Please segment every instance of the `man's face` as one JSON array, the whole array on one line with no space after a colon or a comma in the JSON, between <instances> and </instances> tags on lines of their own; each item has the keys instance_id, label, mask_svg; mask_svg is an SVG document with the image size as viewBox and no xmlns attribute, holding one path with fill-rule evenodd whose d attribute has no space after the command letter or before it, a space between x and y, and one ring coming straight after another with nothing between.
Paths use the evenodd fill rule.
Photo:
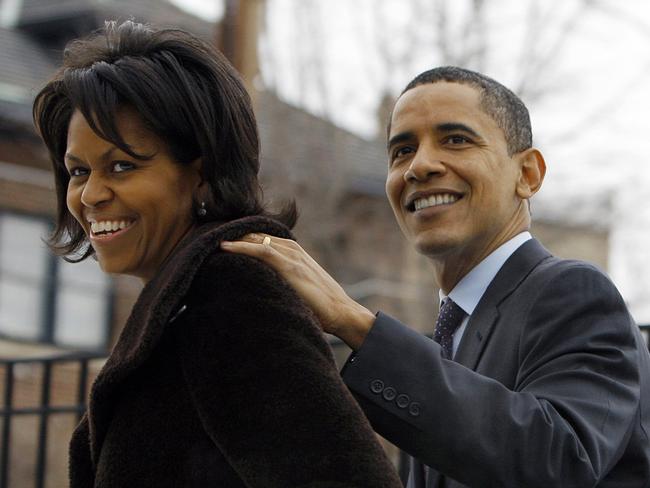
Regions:
<instances>
[{"instance_id":1,"label":"man's face","mask_svg":"<svg viewBox=\"0 0 650 488\"><path fill-rule=\"evenodd\" d=\"M388 147L389 165L386 187L387 196L403 233L418 251L432 258L444 261L452 256L472 260L470 269L500 244L521 207L521 200L516 194L516 184L520 174L518 164L508 153L504 134L493 119L480 108L478 90L469 85L445 82L438 82L418 86L404 93L397 101L392 116Z\"/></svg>"}]
</instances>

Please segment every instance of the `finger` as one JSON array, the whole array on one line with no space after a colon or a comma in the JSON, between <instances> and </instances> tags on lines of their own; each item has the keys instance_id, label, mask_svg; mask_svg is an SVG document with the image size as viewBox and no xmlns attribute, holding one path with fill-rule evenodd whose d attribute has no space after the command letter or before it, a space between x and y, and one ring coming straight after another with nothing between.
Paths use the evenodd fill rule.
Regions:
<instances>
[{"instance_id":1,"label":"finger","mask_svg":"<svg viewBox=\"0 0 650 488\"><path fill-rule=\"evenodd\" d=\"M230 242L245 242L257 244L262 244L263 240L267 235L262 233L250 233Z\"/></svg>"},{"instance_id":2,"label":"finger","mask_svg":"<svg viewBox=\"0 0 650 488\"><path fill-rule=\"evenodd\" d=\"M229 242L246 242L254 244L270 246L283 253L290 252L298 247L299 247L294 240L281 238L269 234L261 233L250 233L234 241Z\"/></svg>"},{"instance_id":3,"label":"finger","mask_svg":"<svg viewBox=\"0 0 650 488\"><path fill-rule=\"evenodd\" d=\"M273 258L274 252L272 247L262 245L258 242L252 242L240 240L241 241L222 241L220 244L221 249L228 252L243 254L260 259L266 262L270 262Z\"/></svg>"},{"instance_id":4,"label":"finger","mask_svg":"<svg viewBox=\"0 0 650 488\"><path fill-rule=\"evenodd\" d=\"M269 234L263 233L249 233L231 242L242 241L253 243L262 244L265 238L269 238L276 242L286 241L287 240Z\"/></svg>"}]
</instances>

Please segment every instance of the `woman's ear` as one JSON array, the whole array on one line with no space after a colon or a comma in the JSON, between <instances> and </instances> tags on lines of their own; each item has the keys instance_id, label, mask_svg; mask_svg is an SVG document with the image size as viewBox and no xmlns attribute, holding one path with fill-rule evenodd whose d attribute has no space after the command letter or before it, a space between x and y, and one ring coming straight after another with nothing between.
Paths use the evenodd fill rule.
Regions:
<instances>
[{"instance_id":1,"label":"woman's ear","mask_svg":"<svg viewBox=\"0 0 650 488\"><path fill-rule=\"evenodd\" d=\"M203 165L202 158L199 157L192 161L189 166L191 170L191 174L193 181L193 188L194 192L198 192L205 189L204 186L206 182L203 177L202 167Z\"/></svg>"},{"instance_id":2,"label":"woman's ear","mask_svg":"<svg viewBox=\"0 0 650 488\"><path fill-rule=\"evenodd\" d=\"M530 148L517 154L516 158L519 164L520 172L516 187L516 193L519 198L528 200L540 189L544 179L546 171L546 165L543 156L539 150L534 148Z\"/></svg>"},{"instance_id":3,"label":"woman's ear","mask_svg":"<svg viewBox=\"0 0 650 488\"><path fill-rule=\"evenodd\" d=\"M210 189L206 179L203 178L202 158L197 158L190 163L188 168L189 170L191 183L191 190L193 197L193 213L199 221L205 218L211 205L212 199L210 196Z\"/></svg>"}]
</instances>

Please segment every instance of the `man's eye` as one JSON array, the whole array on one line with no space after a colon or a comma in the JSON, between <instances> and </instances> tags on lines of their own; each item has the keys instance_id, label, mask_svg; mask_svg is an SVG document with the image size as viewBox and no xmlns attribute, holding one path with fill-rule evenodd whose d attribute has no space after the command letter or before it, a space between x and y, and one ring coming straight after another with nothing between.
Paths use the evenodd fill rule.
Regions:
<instances>
[{"instance_id":1,"label":"man's eye","mask_svg":"<svg viewBox=\"0 0 650 488\"><path fill-rule=\"evenodd\" d=\"M76 167L69 169L69 175L72 177L77 177L84 176L88 174L88 170L86 168L80 167Z\"/></svg>"},{"instance_id":2,"label":"man's eye","mask_svg":"<svg viewBox=\"0 0 650 488\"><path fill-rule=\"evenodd\" d=\"M454 145L460 145L465 144L471 142L468 138L462 135L453 135L446 138L446 142L451 144Z\"/></svg>"},{"instance_id":3,"label":"man's eye","mask_svg":"<svg viewBox=\"0 0 650 488\"><path fill-rule=\"evenodd\" d=\"M113 163L113 172L118 173L128 171L135 168L135 166L133 163L126 161L117 161Z\"/></svg>"},{"instance_id":4,"label":"man's eye","mask_svg":"<svg viewBox=\"0 0 650 488\"><path fill-rule=\"evenodd\" d=\"M394 158L398 158L403 156L412 152L412 148L408 146L398 148L394 151L393 156Z\"/></svg>"}]
</instances>

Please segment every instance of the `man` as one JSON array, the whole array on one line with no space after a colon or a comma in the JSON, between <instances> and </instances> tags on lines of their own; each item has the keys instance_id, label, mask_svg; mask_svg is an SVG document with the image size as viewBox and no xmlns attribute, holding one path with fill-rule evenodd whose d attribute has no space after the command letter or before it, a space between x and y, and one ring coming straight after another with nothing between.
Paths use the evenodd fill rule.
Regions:
<instances>
[{"instance_id":1,"label":"man","mask_svg":"<svg viewBox=\"0 0 650 488\"><path fill-rule=\"evenodd\" d=\"M487 76L459 68L443 66L421 74L410 83L395 104L388 130L389 169L385 188L399 226L411 244L430 259L443 303L433 342L380 311L376 316L353 300L295 242L256 234L236 243L223 243L223 249L261 258L280 272L314 310L326 331L337 335L355 350L341 374L378 432L414 457L407 487L650 487L650 359L643 340L614 285L604 274L586 263L556 259L529 235L530 217L528 201L544 180L545 164L541 153L533 147L528 110L512 92Z\"/></svg>"}]
</instances>

